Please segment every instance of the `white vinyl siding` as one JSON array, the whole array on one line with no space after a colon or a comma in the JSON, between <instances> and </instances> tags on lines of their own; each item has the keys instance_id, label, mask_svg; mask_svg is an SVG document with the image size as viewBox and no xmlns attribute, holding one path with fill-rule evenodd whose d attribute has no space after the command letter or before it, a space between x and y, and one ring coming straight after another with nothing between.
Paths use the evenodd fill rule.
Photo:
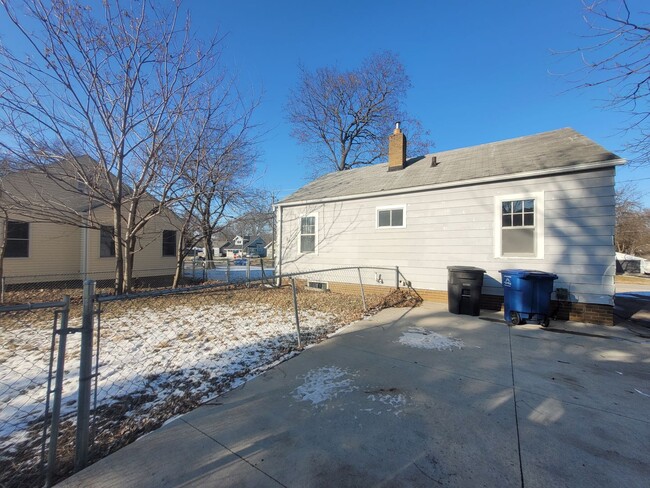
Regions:
<instances>
[{"instance_id":1,"label":"white vinyl siding","mask_svg":"<svg viewBox=\"0 0 650 488\"><path fill-rule=\"evenodd\" d=\"M402 273L418 289L447 290L447 265L477 266L487 270L482 293L497 295L502 294L500 269L523 268L552 272L560 275L554 286L568 288L574 301L610 304L614 288L615 261L612 239L614 228L614 169L604 169L511 182L502 182L380 197L283 208L282 248L277 250L283 256L295 256L299 250L298 230L300 217L318 213L319 237L318 254L305 254L297 261L283 260L282 272L345 266L399 266ZM536 257L500 257L501 222L501 199L510 196L514 200L519 195L522 199L543 197L543 205L536 203L535 225L538 239ZM408 227L398 232L377 232L377 208L404 207L404 216L408 215ZM389 273L383 272L383 280L390 285Z\"/></svg>"}]
</instances>

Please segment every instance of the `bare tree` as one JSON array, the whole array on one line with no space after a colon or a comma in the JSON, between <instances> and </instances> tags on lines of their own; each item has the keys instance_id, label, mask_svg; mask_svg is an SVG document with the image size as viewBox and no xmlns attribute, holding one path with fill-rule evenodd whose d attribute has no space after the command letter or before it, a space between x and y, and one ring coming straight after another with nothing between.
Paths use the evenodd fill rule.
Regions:
<instances>
[{"instance_id":1,"label":"bare tree","mask_svg":"<svg viewBox=\"0 0 650 488\"><path fill-rule=\"evenodd\" d=\"M258 199L253 206L255 207L235 219L229 223L225 230L229 236L233 237L237 235L244 236L260 236L268 243L272 238L272 228L274 215L271 209L272 205L268 194L258 193Z\"/></svg>"},{"instance_id":2,"label":"bare tree","mask_svg":"<svg viewBox=\"0 0 650 488\"><path fill-rule=\"evenodd\" d=\"M138 235L149 220L162 213L178 194L176 187L190 153L172 154L169 145L177 127L210 89L218 55L218 37L202 45L191 33L189 19L179 19L179 6L162 8L153 0L124 4L119 0L110 0L92 5L76 0L30 0L22 3L25 13L16 11L8 0L0 0L8 17L24 40L16 51L0 45L0 110L5 122L0 129L0 147L12 157L31 169L41 171L64 188L79 181L86 186L93 199L112 209L115 238L116 271L115 288L119 294L130 289L134 257L139 245ZM88 158L73 158L71 154L87 154L94 164L88 164ZM65 168L65 174L61 174L51 168Z\"/></svg>"},{"instance_id":3,"label":"bare tree","mask_svg":"<svg viewBox=\"0 0 650 488\"><path fill-rule=\"evenodd\" d=\"M650 253L650 210L644 207L640 196L637 190L632 186L627 185L616 191L616 220L615 239L616 251L619 252L633 255L644 256Z\"/></svg>"},{"instance_id":4,"label":"bare tree","mask_svg":"<svg viewBox=\"0 0 650 488\"><path fill-rule=\"evenodd\" d=\"M583 67L582 71L584 78L576 83L577 88L591 89L597 87L606 87L608 95L605 106L630 114L627 126L622 128L629 135L630 139L627 149L636 155L635 161L639 164L650 164L650 130L648 124L650 113L650 13L645 2L622 0L583 0L585 12L584 19L588 25L592 34L585 45L574 51L581 56Z\"/></svg>"},{"instance_id":5,"label":"bare tree","mask_svg":"<svg viewBox=\"0 0 650 488\"><path fill-rule=\"evenodd\" d=\"M184 215L182 231L185 238L183 244L179 243L177 251L177 263L174 286L178 285L182 275L183 261L191 248L201 243L205 250L205 259L209 262L213 260L213 235L223 230L230 220L249 206L256 193L252 188L255 161L257 157L255 149L256 139L251 118L260 101L245 103L230 83L221 90L215 90L210 98L202 99L203 108L195 113L201 113L200 120L184 125L179 132L178 141L192 140L192 149L187 163L183 169L180 188L183 195L175 205L179 214ZM181 147L188 145L182 141Z\"/></svg>"},{"instance_id":6,"label":"bare tree","mask_svg":"<svg viewBox=\"0 0 650 488\"><path fill-rule=\"evenodd\" d=\"M289 120L292 125L292 135L301 143L305 144L311 152L311 160L317 172L330 171L340 171L359 166L372 164L387 156L388 138L396 121L402 121L409 133L409 149L414 154L425 154L432 144L426 138L429 134L421 129L421 125L406 114L403 108L403 101L410 86L410 81L397 55L390 52L381 52L366 59L358 69L342 71L335 67L320 68L312 72L301 66L298 86L291 90L286 108Z\"/></svg>"}]
</instances>

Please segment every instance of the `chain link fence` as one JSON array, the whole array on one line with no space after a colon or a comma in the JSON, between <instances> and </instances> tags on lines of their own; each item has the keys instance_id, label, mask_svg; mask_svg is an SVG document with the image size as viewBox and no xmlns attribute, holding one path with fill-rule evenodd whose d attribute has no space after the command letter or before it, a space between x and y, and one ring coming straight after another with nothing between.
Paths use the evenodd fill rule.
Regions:
<instances>
[{"instance_id":1,"label":"chain link fence","mask_svg":"<svg viewBox=\"0 0 650 488\"><path fill-rule=\"evenodd\" d=\"M91 280L96 282L97 293L106 294L114 290L115 270L104 272L7 276L0 278L0 306L30 302L41 302L59 299L62 295L70 295L73 301L81 298L84 281ZM188 258L183 263L181 286L188 286L204 283L238 283L274 278L274 260L264 258L242 258L238 259L226 258L210 261L197 258ZM160 268L158 269L136 270L134 274L133 292L155 289L171 288L176 268Z\"/></svg>"},{"instance_id":2,"label":"chain link fence","mask_svg":"<svg viewBox=\"0 0 650 488\"><path fill-rule=\"evenodd\" d=\"M66 353L66 345L69 341L69 298L61 302L32 304L6 307L0 307L0 417L0 486L34 486L45 483L49 485L57 474L57 460L64 465L66 457L70 461L72 453L59 443L60 439L70 435L71 425L63 426L59 424L61 413L69 413L75 410L76 375L71 371L71 377L64 376L66 365L74 365L75 353ZM78 347L73 346L69 351L77 351L76 358L78 362Z\"/></svg>"},{"instance_id":3,"label":"chain link fence","mask_svg":"<svg viewBox=\"0 0 650 488\"><path fill-rule=\"evenodd\" d=\"M342 326L387 306L414 305L418 298L407 291L397 289L400 274L398 268L339 268L310 271L277 277L264 273L257 277L249 272L242 281L209 279L202 285L174 290L161 289L123 296L113 296L88 288L83 315L79 305L70 312L72 330L83 330L82 337L71 336L68 344L61 424L59 476L64 469L71 473L73 462L79 468L116 450L161 425L170 418L189 411L204 402L239 385L280 361L286 360L307 345L318 342ZM16 345L30 362L40 365L50 350L42 337L37 348L27 339ZM31 369L21 374L27 384L43 384L44 371ZM0 374L15 377L20 369L12 363L2 362ZM35 433L20 424L25 441L36 443ZM44 316L24 328L47 330ZM14 339L11 330L21 329L20 324L9 324L3 343ZM24 388L17 386L4 395L13 402ZM43 411L43 395L32 399L30 405ZM14 437L6 441L15 451L20 441ZM24 465L9 463L6 469L23 470ZM68 380L79 398L68 395ZM379 275L393 278L383 282ZM8 480L7 486L21 486ZM95 285L87 281L87 288Z\"/></svg>"}]
</instances>

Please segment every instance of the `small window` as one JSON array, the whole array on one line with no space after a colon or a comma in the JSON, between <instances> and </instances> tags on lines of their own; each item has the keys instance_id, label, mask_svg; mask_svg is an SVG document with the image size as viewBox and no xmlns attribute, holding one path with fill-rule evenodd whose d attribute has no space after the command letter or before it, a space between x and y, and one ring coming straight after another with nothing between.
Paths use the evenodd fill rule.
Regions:
<instances>
[{"instance_id":1,"label":"small window","mask_svg":"<svg viewBox=\"0 0 650 488\"><path fill-rule=\"evenodd\" d=\"M29 223L16 221L7 221L6 229L7 233L5 245L5 257L10 258L14 258L29 257Z\"/></svg>"},{"instance_id":2,"label":"small window","mask_svg":"<svg viewBox=\"0 0 650 488\"><path fill-rule=\"evenodd\" d=\"M176 231L172 230L164 230L162 240L162 256L176 256Z\"/></svg>"},{"instance_id":3,"label":"small window","mask_svg":"<svg viewBox=\"0 0 650 488\"><path fill-rule=\"evenodd\" d=\"M300 225L300 253L315 253L316 249L316 216L307 216L301 218Z\"/></svg>"},{"instance_id":4,"label":"small window","mask_svg":"<svg viewBox=\"0 0 650 488\"><path fill-rule=\"evenodd\" d=\"M115 249L114 230L114 226L101 226L100 231L100 257L115 257Z\"/></svg>"},{"instance_id":5,"label":"small window","mask_svg":"<svg viewBox=\"0 0 650 488\"><path fill-rule=\"evenodd\" d=\"M401 228L405 227L404 213L405 211L404 207L400 207L396 208L383 208L377 209L377 228L388 228L392 227Z\"/></svg>"}]
</instances>

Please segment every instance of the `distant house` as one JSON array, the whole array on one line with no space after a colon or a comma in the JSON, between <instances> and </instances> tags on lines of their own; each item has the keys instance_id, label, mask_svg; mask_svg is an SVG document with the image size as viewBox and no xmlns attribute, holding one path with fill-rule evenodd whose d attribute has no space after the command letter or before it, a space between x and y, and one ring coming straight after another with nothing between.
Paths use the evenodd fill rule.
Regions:
<instances>
[{"instance_id":1,"label":"distant house","mask_svg":"<svg viewBox=\"0 0 650 488\"><path fill-rule=\"evenodd\" d=\"M274 242L270 242L265 246L266 254L265 258L266 257L273 259L275 258L274 251Z\"/></svg>"},{"instance_id":2,"label":"distant house","mask_svg":"<svg viewBox=\"0 0 650 488\"><path fill-rule=\"evenodd\" d=\"M221 248L225 254L225 256L229 258L246 256L255 257L266 257L266 242L259 236L236 236L231 242L227 243Z\"/></svg>"},{"instance_id":3,"label":"distant house","mask_svg":"<svg viewBox=\"0 0 650 488\"><path fill-rule=\"evenodd\" d=\"M581 321L612 324L615 265L613 238L615 222L614 199L615 167L625 162L585 136L569 128L498 142L406 159L406 139L398 126L389 141L388 163L328 174L308 184L275 206L278 237L276 248L277 272L284 273L341 266L398 266L404 275L425 299L447 301L448 265L476 266L487 270L482 291L482 306L489 308L500 307L503 298L500 270L511 268L533 269L556 273L559 277L554 287L568 289L569 301L553 302L554 307L561 307L561 316Z\"/></svg>"},{"instance_id":4,"label":"distant house","mask_svg":"<svg viewBox=\"0 0 650 488\"><path fill-rule=\"evenodd\" d=\"M618 274L628 273L637 274L643 274L650 273L650 266L648 266L647 261L643 258L628 254L616 252L616 270Z\"/></svg>"},{"instance_id":5,"label":"distant house","mask_svg":"<svg viewBox=\"0 0 650 488\"><path fill-rule=\"evenodd\" d=\"M93 197L92 192L79 181L75 181L73 165L62 162L59 168L53 166L50 170L57 178L50 178L40 171L27 170L10 173L2 178L2 194L0 198L0 208L7 212L7 218L0 218L0 234L0 240L6 243L3 272L9 283L55 281L88 277L97 279L112 278L115 268L115 258L113 216L111 209ZM173 212L165 210L148 222L139 235L134 262L134 278L173 275L176 263L176 251L182 223ZM140 212L146 212L159 204L153 197L145 196L142 200ZM86 156L77 159L76 165L82 164L89 168L97 164L90 158ZM6 227L6 240L2 232ZM100 192L102 183L98 182Z\"/></svg>"}]
</instances>

